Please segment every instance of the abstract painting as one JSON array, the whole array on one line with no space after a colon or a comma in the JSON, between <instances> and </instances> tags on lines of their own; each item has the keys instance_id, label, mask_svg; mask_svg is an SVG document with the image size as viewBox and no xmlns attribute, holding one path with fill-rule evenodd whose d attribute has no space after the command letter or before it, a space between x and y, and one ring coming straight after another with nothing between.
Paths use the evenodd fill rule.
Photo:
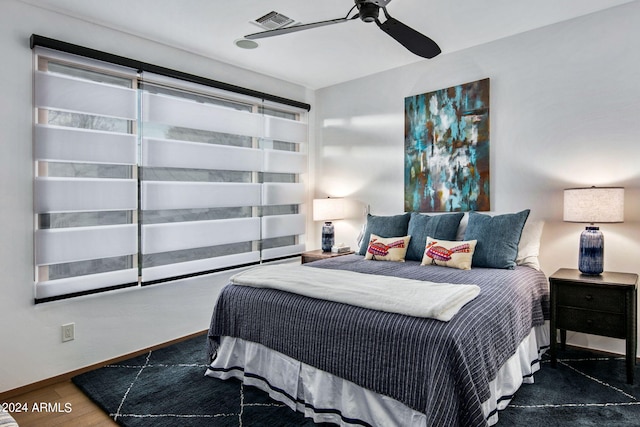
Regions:
<instances>
[{"instance_id":1,"label":"abstract painting","mask_svg":"<svg viewBox=\"0 0 640 427\"><path fill-rule=\"evenodd\" d=\"M489 211L490 207L489 92L489 78L477 81L405 98L405 212Z\"/></svg>"}]
</instances>

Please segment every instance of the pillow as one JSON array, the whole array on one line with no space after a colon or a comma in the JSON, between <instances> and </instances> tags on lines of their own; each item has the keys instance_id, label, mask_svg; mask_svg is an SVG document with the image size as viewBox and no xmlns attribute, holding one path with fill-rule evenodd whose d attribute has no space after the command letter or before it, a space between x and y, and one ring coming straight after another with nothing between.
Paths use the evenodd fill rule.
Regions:
<instances>
[{"instance_id":1,"label":"pillow","mask_svg":"<svg viewBox=\"0 0 640 427\"><path fill-rule=\"evenodd\" d=\"M411 260L421 261L423 257L426 243L428 236L438 239L451 241L456 240L456 234L460 221L465 213L457 213L437 215L431 216L414 212L411 215L408 225L408 230L407 234L411 236L406 256L406 259Z\"/></svg>"},{"instance_id":2,"label":"pillow","mask_svg":"<svg viewBox=\"0 0 640 427\"><path fill-rule=\"evenodd\" d=\"M364 235L366 231L366 227L367 225L365 222L360 228L360 229L356 238L356 245L358 253L359 253L361 245L362 245L364 239Z\"/></svg>"},{"instance_id":3,"label":"pillow","mask_svg":"<svg viewBox=\"0 0 640 427\"><path fill-rule=\"evenodd\" d=\"M465 270L470 270L471 268L474 251L477 244L477 240L463 241L448 241L434 238L427 236L426 245L421 265L436 265L455 268Z\"/></svg>"},{"instance_id":4,"label":"pillow","mask_svg":"<svg viewBox=\"0 0 640 427\"><path fill-rule=\"evenodd\" d=\"M518 213L492 216L470 212L468 223L463 240L478 240L473 259L473 266L482 267L508 269L513 269L516 265L515 261L518 253L518 247L524 225L531 210L527 209Z\"/></svg>"},{"instance_id":5,"label":"pillow","mask_svg":"<svg viewBox=\"0 0 640 427\"><path fill-rule=\"evenodd\" d=\"M374 260L404 262L405 260L405 256L411 236L383 238L374 234L371 234L365 257L365 259Z\"/></svg>"},{"instance_id":6,"label":"pillow","mask_svg":"<svg viewBox=\"0 0 640 427\"><path fill-rule=\"evenodd\" d=\"M468 223L469 213L465 213L459 224L459 227L457 231L455 240L461 241L464 240L464 237Z\"/></svg>"},{"instance_id":7,"label":"pillow","mask_svg":"<svg viewBox=\"0 0 640 427\"><path fill-rule=\"evenodd\" d=\"M516 265L521 265L530 267L535 269L540 270L539 258L539 251L541 238L544 226L544 220L532 220L528 218L523 228L520 241L518 247L518 254L516 258ZM468 221L468 214L461 219L456 237L456 240L463 241ZM492 213L488 215L496 215Z\"/></svg>"},{"instance_id":8,"label":"pillow","mask_svg":"<svg viewBox=\"0 0 640 427\"><path fill-rule=\"evenodd\" d=\"M369 214L367 216L367 225L358 254L361 255L365 255L369 244L371 232L372 233L385 238L397 236L404 236L408 235L408 224L410 217L410 213L393 216L376 216Z\"/></svg>"},{"instance_id":9,"label":"pillow","mask_svg":"<svg viewBox=\"0 0 640 427\"><path fill-rule=\"evenodd\" d=\"M524 225L520 240L518 247L518 254L516 258L516 265L528 266L537 270L540 270L540 266L538 257L539 255L540 241L544 225L544 221L540 220L531 221L529 218Z\"/></svg>"}]
</instances>

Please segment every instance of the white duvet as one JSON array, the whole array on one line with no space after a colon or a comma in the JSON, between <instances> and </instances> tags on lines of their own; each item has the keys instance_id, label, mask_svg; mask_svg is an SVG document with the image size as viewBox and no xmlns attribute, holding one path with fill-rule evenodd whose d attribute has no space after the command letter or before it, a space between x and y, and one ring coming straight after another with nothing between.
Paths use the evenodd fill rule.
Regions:
<instances>
[{"instance_id":1,"label":"white duvet","mask_svg":"<svg viewBox=\"0 0 640 427\"><path fill-rule=\"evenodd\" d=\"M231 283L238 285L280 290L318 299L328 300L381 311L397 313L418 317L432 318L444 321L449 321L466 304L479 294L480 289L477 285L440 283L338 270L324 269L294 265L281 264L255 267L232 276Z\"/></svg>"}]
</instances>

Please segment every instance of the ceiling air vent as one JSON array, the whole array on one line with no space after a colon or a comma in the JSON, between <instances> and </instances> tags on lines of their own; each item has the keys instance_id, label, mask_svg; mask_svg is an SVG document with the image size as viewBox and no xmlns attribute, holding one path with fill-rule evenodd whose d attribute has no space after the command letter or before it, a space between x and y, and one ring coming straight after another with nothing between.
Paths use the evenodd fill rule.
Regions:
<instances>
[{"instance_id":1,"label":"ceiling air vent","mask_svg":"<svg viewBox=\"0 0 640 427\"><path fill-rule=\"evenodd\" d=\"M261 27L262 28L267 30L271 30L281 28L290 24L294 22L294 20L280 13L272 11L265 15L250 22Z\"/></svg>"}]
</instances>

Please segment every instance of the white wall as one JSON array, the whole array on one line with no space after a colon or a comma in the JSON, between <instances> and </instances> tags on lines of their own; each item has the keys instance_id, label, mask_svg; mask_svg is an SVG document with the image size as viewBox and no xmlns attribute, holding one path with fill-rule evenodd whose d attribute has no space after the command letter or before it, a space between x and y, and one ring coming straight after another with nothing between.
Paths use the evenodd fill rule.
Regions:
<instances>
[{"instance_id":1,"label":"white wall","mask_svg":"<svg viewBox=\"0 0 640 427\"><path fill-rule=\"evenodd\" d=\"M583 225L562 222L562 190L569 187L599 185L625 186L626 190L625 224L601 224L606 240L605 265L606 270L640 273L640 53L640 1L455 53L319 90L316 94L316 145L315 149L316 197L333 196L351 197L371 205L371 214L395 214L403 212L403 113L405 97L489 77L491 88L491 202L493 211L509 212L531 208L531 217L546 220L541 257L542 268L548 276L560 267L577 268L578 241ZM569 333L569 342L624 353L623 341ZM336 222L336 239L352 244L359 222L352 220ZM320 224L316 224L311 241L318 242Z\"/></svg>"},{"instance_id":2,"label":"white wall","mask_svg":"<svg viewBox=\"0 0 640 427\"><path fill-rule=\"evenodd\" d=\"M207 328L219 288L225 284L229 273L225 273L172 284L157 285L142 289L131 289L34 306L33 278L32 149L32 53L29 47L29 37L33 33L194 74L309 103L313 94L305 88L151 42L10 0L0 0L0 50L2 58L0 75L0 392L12 389L202 330ZM61 343L61 324L75 322L75 341Z\"/></svg>"}]
</instances>

